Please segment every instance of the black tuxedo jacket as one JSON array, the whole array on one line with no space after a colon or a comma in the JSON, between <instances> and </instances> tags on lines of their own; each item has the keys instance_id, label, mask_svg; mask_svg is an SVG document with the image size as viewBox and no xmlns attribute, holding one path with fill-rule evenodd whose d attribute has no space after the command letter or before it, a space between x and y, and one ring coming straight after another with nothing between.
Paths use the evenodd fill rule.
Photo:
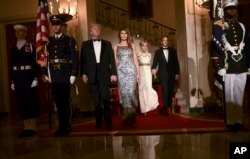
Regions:
<instances>
[{"instance_id":1,"label":"black tuxedo jacket","mask_svg":"<svg viewBox=\"0 0 250 159\"><path fill-rule=\"evenodd\" d=\"M117 75L116 67L115 63L114 54L111 43L108 41L102 39L101 42L101 46L100 63L100 67L98 72L98 76L99 80L100 81L104 84L109 84L111 83L110 76L113 75ZM89 41L84 41L81 48L80 69L81 76L83 75L87 75L88 77L88 82L89 84L93 84L96 80L97 75L97 71L96 59L95 55L93 41L91 40L87 40Z\"/></svg>"},{"instance_id":2,"label":"black tuxedo jacket","mask_svg":"<svg viewBox=\"0 0 250 159\"><path fill-rule=\"evenodd\" d=\"M159 49L155 51L154 60L153 59L152 69L156 69L157 65L158 66L158 70L157 74L160 81L161 82L170 82L170 81L174 82L175 78L175 75L179 75L179 63L176 51L174 48L169 48L169 52L168 61L166 59L164 55L163 48L159 48Z\"/></svg>"}]
</instances>

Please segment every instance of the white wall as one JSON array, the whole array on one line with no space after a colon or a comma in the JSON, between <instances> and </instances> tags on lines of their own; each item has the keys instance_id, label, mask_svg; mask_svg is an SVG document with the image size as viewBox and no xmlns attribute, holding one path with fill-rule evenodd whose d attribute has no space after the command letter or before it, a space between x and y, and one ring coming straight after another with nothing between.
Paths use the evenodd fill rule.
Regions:
<instances>
[{"instance_id":1,"label":"white wall","mask_svg":"<svg viewBox=\"0 0 250 159\"><path fill-rule=\"evenodd\" d=\"M191 0L185 2L186 15L186 19L187 45L188 67L189 85L189 90L190 92L193 88L197 89L201 89L204 94L205 97L210 96L211 92L209 88L208 73L208 64L210 59L209 56L209 43L211 36L211 21L207 9L201 8L194 4L195 3Z\"/></svg>"}]
</instances>

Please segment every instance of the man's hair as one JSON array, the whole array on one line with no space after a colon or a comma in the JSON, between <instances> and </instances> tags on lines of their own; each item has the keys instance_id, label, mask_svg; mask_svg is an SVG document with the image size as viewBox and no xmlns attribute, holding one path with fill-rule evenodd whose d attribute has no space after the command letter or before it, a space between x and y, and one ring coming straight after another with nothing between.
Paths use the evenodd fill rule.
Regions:
<instances>
[{"instance_id":1,"label":"man's hair","mask_svg":"<svg viewBox=\"0 0 250 159\"><path fill-rule=\"evenodd\" d=\"M165 35L161 37L161 41L164 37L165 38L169 39L169 36Z\"/></svg>"},{"instance_id":2,"label":"man's hair","mask_svg":"<svg viewBox=\"0 0 250 159\"><path fill-rule=\"evenodd\" d=\"M95 26L97 26L101 29L102 29L102 25L98 23L93 23L90 25L90 29Z\"/></svg>"}]
</instances>

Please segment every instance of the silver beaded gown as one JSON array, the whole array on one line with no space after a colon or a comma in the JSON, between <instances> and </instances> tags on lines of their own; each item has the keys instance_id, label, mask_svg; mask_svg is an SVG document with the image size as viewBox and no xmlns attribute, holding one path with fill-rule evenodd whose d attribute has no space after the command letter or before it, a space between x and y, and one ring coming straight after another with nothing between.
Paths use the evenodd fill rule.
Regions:
<instances>
[{"instance_id":1,"label":"silver beaded gown","mask_svg":"<svg viewBox=\"0 0 250 159\"><path fill-rule=\"evenodd\" d=\"M138 98L136 94L137 83L136 78L136 67L133 61L133 54L132 49L127 46L118 46L117 49L117 53L118 63L117 67L118 79L118 85L120 96L121 101L123 109L122 110L122 119L124 124L127 124L132 126L135 125L136 119L136 109L138 105Z\"/></svg>"}]
</instances>

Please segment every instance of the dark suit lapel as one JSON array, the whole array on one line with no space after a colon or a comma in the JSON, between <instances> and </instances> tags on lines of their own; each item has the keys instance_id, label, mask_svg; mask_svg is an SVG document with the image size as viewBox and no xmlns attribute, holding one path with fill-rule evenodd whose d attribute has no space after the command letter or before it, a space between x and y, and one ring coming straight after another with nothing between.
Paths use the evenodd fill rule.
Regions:
<instances>
[{"instance_id":1,"label":"dark suit lapel","mask_svg":"<svg viewBox=\"0 0 250 159\"><path fill-rule=\"evenodd\" d=\"M100 58L100 62L103 56L106 45L106 44L102 39L101 45L101 49Z\"/></svg>"},{"instance_id":2,"label":"dark suit lapel","mask_svg":"<svg viewBox=\"0 0 250 159\"><path fill-rule=\"evenodd\" d=\"M172 60L170 61L175 60L174 54L173 50L169 49L169 60Z\"/></svg>"},{"instance_id":3,"label":"dark suit lapel","mask_svg":"<svg viewBox=\"0 0 250 159\"><path fill-rule=\"evenodd\" d=\"M165 58L165 62L167 62L163 49L161 47L161 57L162 55L164 60Z\"/></svg>"},{"instance_id":4,"label":"dark suit lapel","mask_svg":"<svg viewBox=\"0 0 250 159\"><path fill-rule=\"evenodd\" d=\"M91 40L89 40L89 46L88 44L90 51L90 52L93 56L92 56L94 59L96 63L96 57L94 48L93 41ZM92 52L93 53L91 53L91 52Z\"/></svg>"}]
</instances>

